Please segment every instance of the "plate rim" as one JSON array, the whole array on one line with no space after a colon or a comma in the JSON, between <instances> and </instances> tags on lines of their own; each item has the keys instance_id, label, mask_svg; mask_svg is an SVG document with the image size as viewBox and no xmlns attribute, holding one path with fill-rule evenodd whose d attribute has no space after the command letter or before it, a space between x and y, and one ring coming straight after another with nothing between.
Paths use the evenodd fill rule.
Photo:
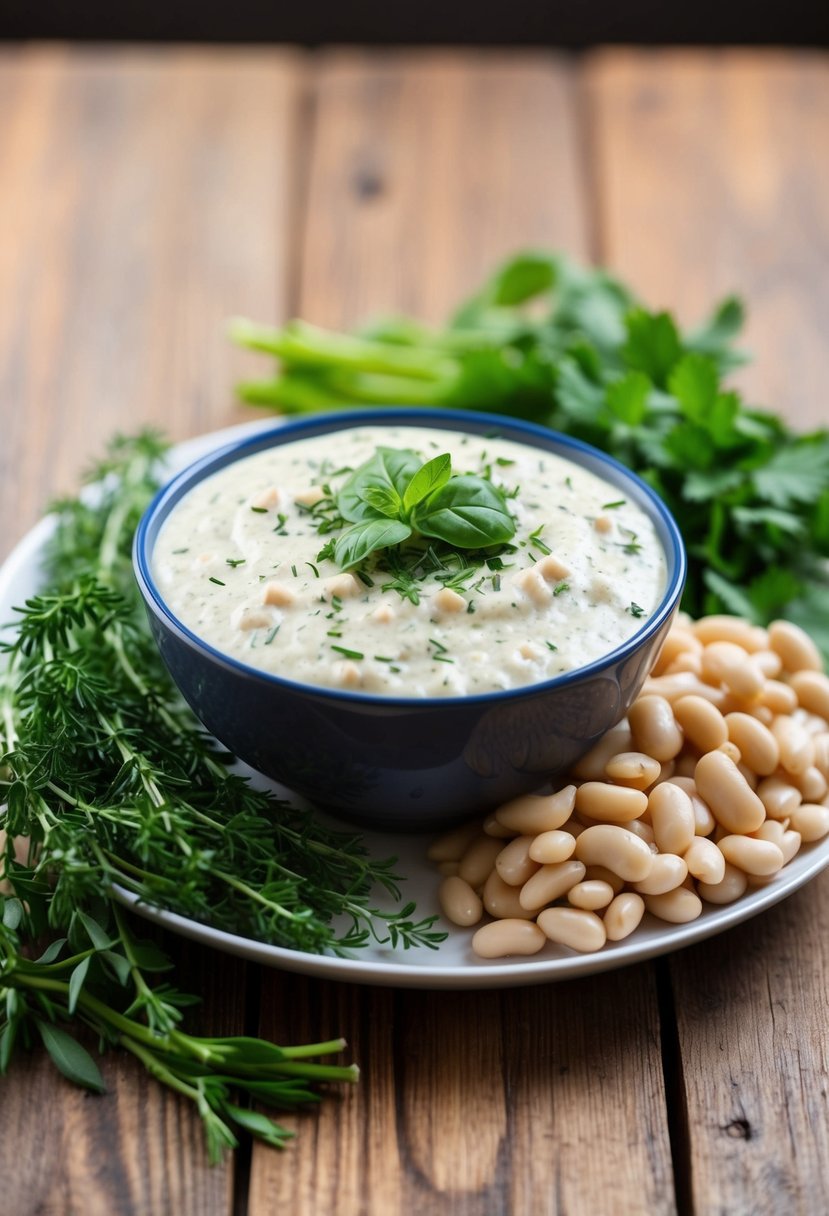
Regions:
<instances>
[{"instance_id":1,"label":"plate rim","mask_svg":"<svg viewBox=\"0 0 829 1216\"><path fill-rule=\"evenodd\" d=\"M322 979L404 988L480 990L534 985L578 978L642 962L683 949L753 918L803 887L829 865L829 838L806 845L781 874L730 904L704 907L702 916L684 925L673 925L660 932L663 923L649 917L651 931L637 940L637 934L589 954L564 953L533 957L521 962L496 960L437 966L426 961L415 963L401 960L435 958L437 953L426 947L385 949L379 943L366 949L387 954L388 958L339 956L298 951L230 933L144 901L114 883L113 893L119 901L139 915L186 938L257 963ZM0 600L8 597L18 579L30 576L55 525L55 516L46 514L21 537L0 564ZM168 458L176 466L233 438L272 426L279 421L271 418L221 428L172 444ZM399 847L426 839L422 835L402 834L393 838ZM450 933L471 937L472 931L449 926ZM364 832L369 846L378 833ZM0 619L0 631L9 623Z\"/></svg>"}]
</instances>

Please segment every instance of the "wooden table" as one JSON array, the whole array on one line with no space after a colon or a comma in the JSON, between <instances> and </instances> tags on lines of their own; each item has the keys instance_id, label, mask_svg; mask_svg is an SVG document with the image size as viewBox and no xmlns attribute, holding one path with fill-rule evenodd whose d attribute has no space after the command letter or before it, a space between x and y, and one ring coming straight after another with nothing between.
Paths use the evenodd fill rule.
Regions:
<instances>
[{"instance_id":1,"label":"wooden table","mask_svg":"<svg viewBox=\"0 0 829 1216\"><path fill-rule=\"evenodd\" d=\"M233 403L233 379L262 366L229 347L221 327L230 313L346 325L379 311L406 310L437 321L503 255L521 246L558 247L619 270L647 299L694 321L721 294L736 287L752 304L748 338L757 360L741 378L745 391L805 426L827 420L829 285L829 58L809 53L620 50L586 55L191 49L75 49L34 46L0 52L0 551L5 552L116 430L156 422L177 439L252 416ZM206 995L197 1023L205 1033L257 1032L287 1043L345 1035L363 1071L361 1085L292 1120L299 1139L283 1154L248 1144L220 1167L208 1167L198 1117L120 1056L103 1061L109 1093L98 1099L69 1087L37 1053L1 1082L0 1211L7 1216L350 1214L597 1214L820 1214L829 1204L826 999L829 982L829 877L828 873L780 906L735 931L666 959L579 982L503 992L433 994L322 983L271 972L171 939L185 982Z\"/></svg>"}]
</instances>

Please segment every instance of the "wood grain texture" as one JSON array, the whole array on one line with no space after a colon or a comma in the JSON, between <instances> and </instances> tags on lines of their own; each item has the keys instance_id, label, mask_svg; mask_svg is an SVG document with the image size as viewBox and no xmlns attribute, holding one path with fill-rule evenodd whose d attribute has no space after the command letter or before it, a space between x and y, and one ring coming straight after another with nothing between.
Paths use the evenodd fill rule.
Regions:
<instances>
[{"instance_id":1,"label":"wood grain texture","mask_svg":"<svg viewBox=\"0 0 829 1216\"><path fill-rule=\"evenodd\" d=\"M482 1216L509 1211L544 1215L584 1212L667 1213L673 1211L673 1189L661 1070L657 1004L650 969L640 968L580 985L506 993L398 993L327 985L275 974L265 975L261 1034L306 1039L344 1033L364 1073L359 1087L314 1115L314 1132L304 1118L289 1163L254 1145L249 1203L250 1216L284 1209L296 1214ZM570 66L553 56L487 57L445 53L429 55L324 55L313 90L314 126L296 309L311 320L332 325L352 324L373 312L404 310L438 320L489 271L495 259L523 245L559 246L582 258L590 254L586 198L579 157L576 89ZM286 1009L309 1011L286 1027ZM601 1145L585 1171L585 1146Z\"/></svg>"},{"instance_id":2,"label":"wood grain texture","mask_svg":"<svg viewBox=\"0 0 829 1216\"><path fill-rule=\"evenodd\" d=\"M81 1090L61 1078L39 1047L30 1057L17 1057L2 1084L3 1135L0 1140L1 1213L10 1216L157 1216L171 1212L185 1216L223 1216L230 1211L235 1168L232 1158L215 1168L208 1163L201 1121L188 1101L171 1094L149 1077L143 1066L124 1053L111 1052L99 1062L108 1092L100 1097ZM245 965L166 937L161 941L176 963L176 981L184 991L199 992L204 1001L188 1022L194 1033L231 1034L243 1031ZM87 1047L95 1052L95 1039L88 1038ZM135 932L142 934L141 922L134 922Z\"/></svg>"},{"instance_id":3,"label":"wood grain texture","mask_svg":"<svg viewBox=\"0 0 829 1216\"><path fill-rule=\"evenodd\" d=\"M690 1140L691 1192L696 1216L809 1216L825 1210L829 1175L829 1046L826 1017L826 994L829 989L829 877L825 873L808 887L754 921L676 958L671 964L676 1003Z\"/></svg>"},{"instance_id":4,"label":"wood grain texture","mask_svg":"<svg viewBox=\"0 0 829 1216\"><path fill-rule=\"evenodd\" d=\"M222 337L222 321L232 310L279 316L288 275L293 155L302 67L294 55L270 52L26 49L0 52L0 468L1 555L27 527L52 495L75 488L77 476L117 428L128 432L152 422L177 438L227 424L244 415L232 405L231 384L239 356ZM102 1064L109 1092L100 1098L81 1093L60 1078L40 1052L16 1065L2 1088L4 1134L0 1140L1 1211L12 1216L161 1216L222 1216L231 1211L234 1162L213 1169L207 1163L201 1122L191 1105L163 1090L125 1055L110 1055ZM246 967L172 938L167 940L183 990L204 993L204 1005L191 1016L196 1033L240 1033L244 1027Z\"/></svg>"},{"instance_id":5,"label":"wood grain texture","mask_svg":"<svg viewBox=\"0 0 829 1216\"><path fill-rule=\"evenodd\" d=\"M0 386L0 512L3 555L57 491L74 489L79 472L114 432L154 423L176 439L247 417L232 401L232 382L248 364L223 337L224 318L235 311L264 316L281 315L291 253L286 233L292 214L291 169L298 110L299 65L292 55L270 52L31 49L0 55Z\"/></svg>"},{"instance_id":6,"label":"wood grain texture","mask_svg":"<svg viewBox=\"0 0 829 1216\"><path fill-rule=\"evenodd\" d=\"M824 338L829 305L829 160L825 148L829 123L829 56L820 52L606 51L589 58L585 79L589 104L591 154L598 211L599 257L628 280L650 305L672 308L685 322L694 323L723 295L736 292L749 303L745 344L755 358L738 378L750 399L782 412L801 428L829 423L825 385L829 377L829 345Z\"/></svg>"},{"instance_id":7,"label":"wood grain texture","mask_svg":"<svg viewBox=\"0 0 829 1216\"><path fill-rule=\"evenodd\" d=\"M547 1216L594 1211L642 1216L675 1212L658 1051L658 1029L652 971L647 967L575 983L507 992L396 992L335 985L286 976L268 977L261 1030L278 1040L342 1032L364 1071L359 1086L297 1120L298 1140L281 1159L254 1146L249 1204L250 1216L285 1210L300 1216L390 1216L417 1211L425 1216L488 1216L508 1212Z\"/></svg>"},{"instance_id":8,"label":"wood grain texture","mask_svg":"<svg viewBox=\"0 0 829 1216\"><path fill-rule=\"evenodd\" d=\"M751 344L759 348L757 365L745 382L797 426L829 420L824 387L829 361L823 323L829 304L824 266L829 233L829 163L826 152L829 58L807 55L618 52L594 57L588 70L603 257L632 279L651 301L675 305L689 317L729 286L740 288L752 304ZM696 1216L755 1216L824 1211L828 1178L826 993L829 987L829 884L825 876L791 900L741 928L673 958L671 966L677 1025L675 1092L682 1137L679 1192Z\"/></svg>"},{"instance_id":9,"label":"wood grain texture","mask_svg":"<svg viewBox=\"0 0 829 1216\"><path fill-rule=\"evenodd\" d=\"M309 320L332 326L352 325L380 312L403 311L430 321L443 321L466 293L477 287L498 260L525 246L558 246L584 257L588 252L574 71L566 59L543 56L337 52L322 57L314 92L314 136L296 310Z\"/></svg>"}]
</instances>

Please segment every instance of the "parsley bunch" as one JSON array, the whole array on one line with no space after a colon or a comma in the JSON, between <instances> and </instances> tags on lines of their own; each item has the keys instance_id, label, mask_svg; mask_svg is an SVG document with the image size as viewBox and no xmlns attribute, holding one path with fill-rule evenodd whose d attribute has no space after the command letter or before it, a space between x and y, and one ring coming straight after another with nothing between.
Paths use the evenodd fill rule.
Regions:
<instances>
[{"instance_id":1,"label":"parsley bunch","mask_svg":"<svg viewBox=\"0 0 829 1216\"><path fill-rule=\"evenodd\" d=\"M824 610L829 587L829 434L824 430L799 436L776 414L748 406L725 378L743 359L733 345L744 320L741 305L733 297L722 302L701 328L682 334L669 313L647 310L624 285L602 270L582 269L559 254L529 252L507 261L459 310L444 329L433 329L407 319L382 320L354 335L332 333L296 320L278 331L240 319L231 323L231 337L241 344L278 357L280 369L272 378L238 386L242 399L290 413L391 404L478 409L530 419L590 442L633 468L660 493L679 521L689 553L689 576L683 606L694 616L720 611L738 613L762 623L782 614L806 627L829 657L829 621Z\"/></svg>"},{"instance_id":2,"label":"parsley bunch","mask_svg":"<svg viewBox=\"0 0 829 1216\"><path fill-rule=\"evenodd\" d=\"M372 892L378 886L399 901L394 860L373 860L359 834L334 830L242 778L229 767L230 758L204 732L171 683L151 636L131 571L130 546L136 524L155 489L163 444L150 434L114 442L106 460L91 472L99 492L56 504L57 526L46 560L43 590L24 605L6 643L0 690L0 1074L18 1049L40 1039L63 1074L95 1091L104 1087L96 1063L71 1031L82 1024L93 1029L101 1044L125 1047L158 1079L195 1101L204 1120L212 1156L235 1143L235 1126L278 1145L288 1134L252 1104L281 1108L312 1099L316 1080L356 1080L355 1068L308 1062L345 1046L341 1041L287 1049L252 1039L212 1040L186 1035L179 1025L182 1008L196 999L155 978L171 966L156 948L135 939L112 893L113 883L139 900L256 940L307 951L344 953L375 940L432 947L445 936L432 930L434 917L413 921L413 903L387 911L376 908Z\"/></svg>"}]
</instances>

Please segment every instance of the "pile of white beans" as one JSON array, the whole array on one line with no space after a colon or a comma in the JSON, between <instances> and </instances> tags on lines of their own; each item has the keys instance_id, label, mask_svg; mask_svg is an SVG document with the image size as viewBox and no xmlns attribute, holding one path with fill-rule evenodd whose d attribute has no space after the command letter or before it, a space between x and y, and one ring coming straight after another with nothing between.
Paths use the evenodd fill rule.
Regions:
<instances>
[{"instance_id":1,"label":"pile of white beans","mask_svg":"<svg viewBox=\"0 0 829 1216\"><path fill-rule=\"evenodd\" d=\"M646 911L673 925L690 922L701 914L704 902L721 905L738 900L748 889L771 882L802 846L829 835L829 682L817 647L799 627L780 620L763 629L737 617L711 616L695 621L681 615L668 635L651 675L626 718L607 733L572 769L568 783L550 794L523 796L499 808L481 823L466 824L435 841L428 853L443 875L438 898L445 917L457 926L472 927L490 915L471 940L474 952L485 959L535 954L549 941L582 952L596 951L635 932Z\"/></svg>"}]
</instances>

